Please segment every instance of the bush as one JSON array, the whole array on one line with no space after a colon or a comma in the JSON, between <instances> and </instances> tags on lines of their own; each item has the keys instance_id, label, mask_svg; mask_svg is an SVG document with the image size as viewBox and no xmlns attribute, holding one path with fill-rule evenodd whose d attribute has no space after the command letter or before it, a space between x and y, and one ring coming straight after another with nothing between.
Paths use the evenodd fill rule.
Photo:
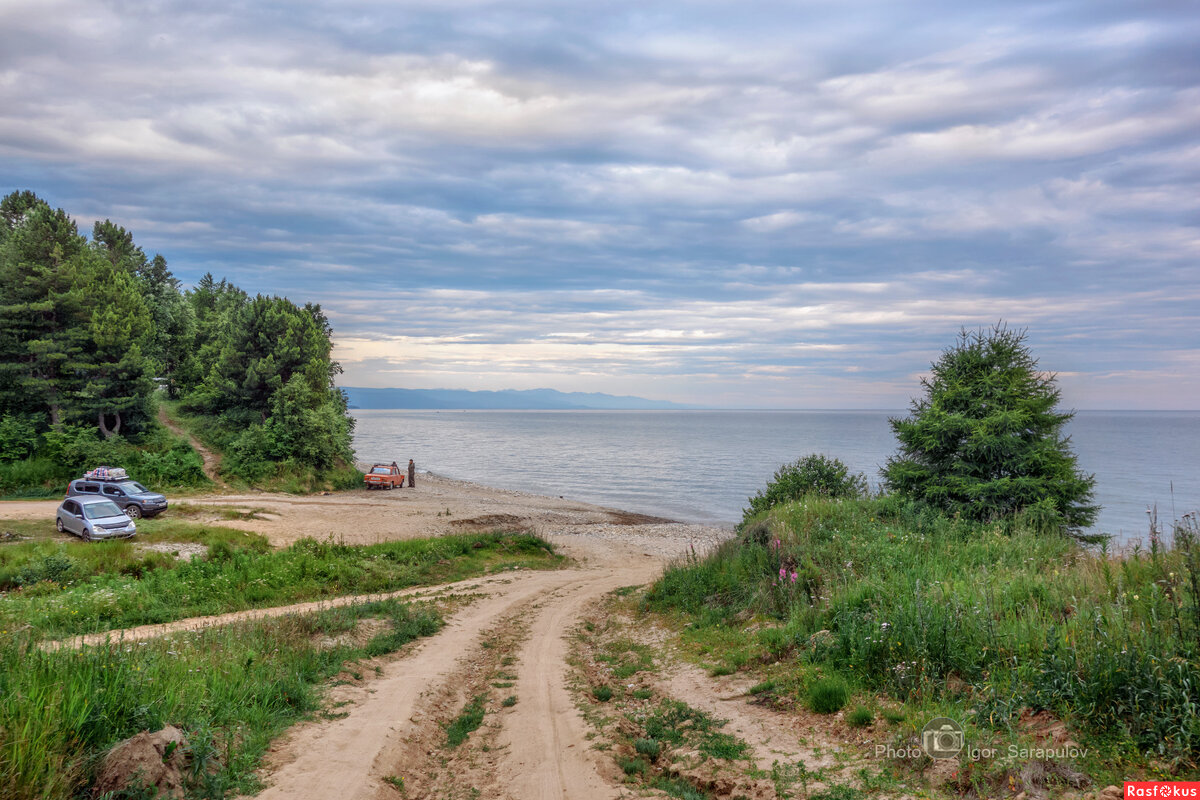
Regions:
<instances>
[{"instance_id":1,"label":"bush","mask_svg":"<svg viewBox=\"0 0 1200 800\"><path fill-rule=\"evenodd\" d=\"M846 718L848 724L852 727L865 727L871 725L874 719L872 711L868 708L864 706L858 706L849 713Z\"/></svg>"},{"instance_id":2,"label":"bush","mask_svg":"<svg viewBox=\"0 0 1200 800\"><path fill-rule=\"evenodd\" d=\"M926 502L949 513L985 522L1026 512L1040 527L1077 531L1094 521L1098 508L1091 503L1094 477L1081 472L1061 430L1073 415L1055 410L1060 397L1054 377L1042 373L1025 343L1026 333L1010 330L1001 324L988 331L960 332L959 340L932 365L932 378L922 380L926 395L913 403L910 418L889 421L901 447L898 455L891 457L882 472L887 487L901 496Z\"/></svg>"},{"instance_id":3,"label":"bush","mask_svg":"<svg viewBox=\"0 0 1200 800\"><path fill-rule=\"evenodd\" d=\"M16 461L27 458L35 452L38 444L38 437L35 423L30 417L5 414L0 420L0 463Z\"/></svg>"},{"instance_id":4,"label":"bush","mask_svg":"<svg viewBox=\"0 0 1200 800\"><path fill-rule=\"evenodd\" d=\"M648 738L638 738L634 743L635 751L640 755L645 756L648 760L653 761L657 759L661 751L661 745L658 741Z\"/></svg>"},{"instance_id":5,"label":"bush","mask_svg":"<svg viewBox=\"0 0 1200 800\"><path fill-rule=\"evenodd\" d=\"M808 697L810 708L817 713L828 714L835 713L845 706L849 697L849 690L845 680L838 676L830 676L818 680L809 688Z\"/></svg>"},{"instance_id":6,"label":"bush","mask_svg":"<svg viewBox=\"0 0 1200 800\"><path fill-rule=\"evenodd\" d=\"M781 466L764 490L749 499L749 507L744 512L744 521L777 505L798 500L810 494L833 499L854 498L865 496L868 490L866 478L862 473L851 473L848 467L838 459L819 454L810 454L793 463Z\"/></svg>"}]
</instances>

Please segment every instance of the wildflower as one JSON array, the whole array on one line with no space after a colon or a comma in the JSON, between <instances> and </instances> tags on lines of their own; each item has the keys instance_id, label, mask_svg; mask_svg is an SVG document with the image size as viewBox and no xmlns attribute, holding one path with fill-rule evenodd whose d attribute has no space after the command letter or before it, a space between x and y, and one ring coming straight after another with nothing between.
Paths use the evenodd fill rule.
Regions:
<instances>
[{"instance_id":1,"label":"wildflower","mask_svg":"<svg viewBox=\"0 0 1200 800\"><path fill-rule=\"evenodd\" d=\"M881 628L883 631L887 631L891 628L891 624L890 623L885 621L881 623Z\"/></svg>"},{"instance_id":2,"label":"wildflower","mask_svg":"<svg viewBox=\"0 0 1200 800\"><path fill-rule=\"evenodd\" d=\"M782 580L786 578L786 568L782 566L779 570L779 578Z\"/></svg>"},{"instance_id":3,"label":"wildflower","mask_svg":"<svg viewBox=\"0 0 1200 800\"><path fill-rule=\"evenodd\" d=\"M1135 594L1131 597L1133 597L1133 600L1137 601L1139 599L1139 595Z\"/></svg>"},{"instance_id":4,"label":"wildflower","mask_svg":"<svg viewBox=\"0 0 1200 800\"><path fill-rule=\"evenodd\" d=\"M796 571L792 571L790 577L791 583L794 584L797 582L798 574Z\"/></svg>"}]
</instances>

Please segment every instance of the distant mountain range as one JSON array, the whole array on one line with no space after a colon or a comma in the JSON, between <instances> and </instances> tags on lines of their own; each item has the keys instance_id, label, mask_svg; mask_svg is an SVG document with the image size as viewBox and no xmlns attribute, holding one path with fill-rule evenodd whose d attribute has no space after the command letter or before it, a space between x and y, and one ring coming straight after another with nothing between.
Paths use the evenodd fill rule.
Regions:
<instances>
[{"instance_id":1,"label":"distant mountain range","mask_svg":"<svg viewBox=\"0 0 1200 800\"><path fill-rule=\"evenodd\" d=\"M697 407L630 396L615 396L601 393L561 392L549 389L486 391L437 389L422 390L391 388L342 387L348 397L350 407L362 409L430 409L443 410L490 409L525 410L585 410L589 409L632 410L687 409Z\"/></svg>"}]
</instances>

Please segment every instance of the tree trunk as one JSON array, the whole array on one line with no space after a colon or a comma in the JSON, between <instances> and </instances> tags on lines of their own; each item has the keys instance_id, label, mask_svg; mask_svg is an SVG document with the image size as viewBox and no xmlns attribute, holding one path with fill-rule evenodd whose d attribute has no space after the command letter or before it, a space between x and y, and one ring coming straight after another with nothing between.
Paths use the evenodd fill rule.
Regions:
<instances>
[{"instance_id":1,"label":"tree trunk","mask_svg":"<svg viewBox=\"0 0 1200 800\"><path fill-rule=\"evenodd\" d=\"M98 426L103 436L107 439L111 438L119 433L122 424L121 415L119 411L113 413L115 420L115 424L111 430L107 427L105 418L106 414L102 411L98 413Z\"/></svg>"}]
</instances>

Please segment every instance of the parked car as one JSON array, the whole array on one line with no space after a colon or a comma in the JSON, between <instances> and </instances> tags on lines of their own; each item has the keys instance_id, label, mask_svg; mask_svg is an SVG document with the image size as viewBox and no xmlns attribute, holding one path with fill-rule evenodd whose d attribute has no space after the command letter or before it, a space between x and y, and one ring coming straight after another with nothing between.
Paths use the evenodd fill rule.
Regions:
<instances>
[{"instance_id":1,"label":"parked car","mask_svg":"<svg viewBox=\"0 0 1200 800\"><path fill-rule=\"evenodd\" d=\"M59 532L68 532L79 536L86 541L114 538L129 538L136 534L136 526L133 520L118 507L113 501L102 496L78 496L65 499L59 506L56 516L56 527Z\"/></svg>"},{"instance_id":2,"label":"parked car","mask_svg":"<svg viewBox=\"0 0 1200 800\"><path fill-rule=\"evenodd\" d=\"M141 484L128 478L116 480L98 480L85 478L71 481L68 486L67 497L100 496L113 502L132 518L152 517L166 510L169 505L164 495L151 492Z\"/></svg>"},{"instance_id":3,"label":"parked car","mask_svg":"<svg viewBox=\"0 0 1200 800\"><path fill-rule=\"evenodd\" d=\"M396 462L389 464L374 464L370 470L364 475L365 489L403 488L405 476Z\"/></svg>"}]
</instances>

